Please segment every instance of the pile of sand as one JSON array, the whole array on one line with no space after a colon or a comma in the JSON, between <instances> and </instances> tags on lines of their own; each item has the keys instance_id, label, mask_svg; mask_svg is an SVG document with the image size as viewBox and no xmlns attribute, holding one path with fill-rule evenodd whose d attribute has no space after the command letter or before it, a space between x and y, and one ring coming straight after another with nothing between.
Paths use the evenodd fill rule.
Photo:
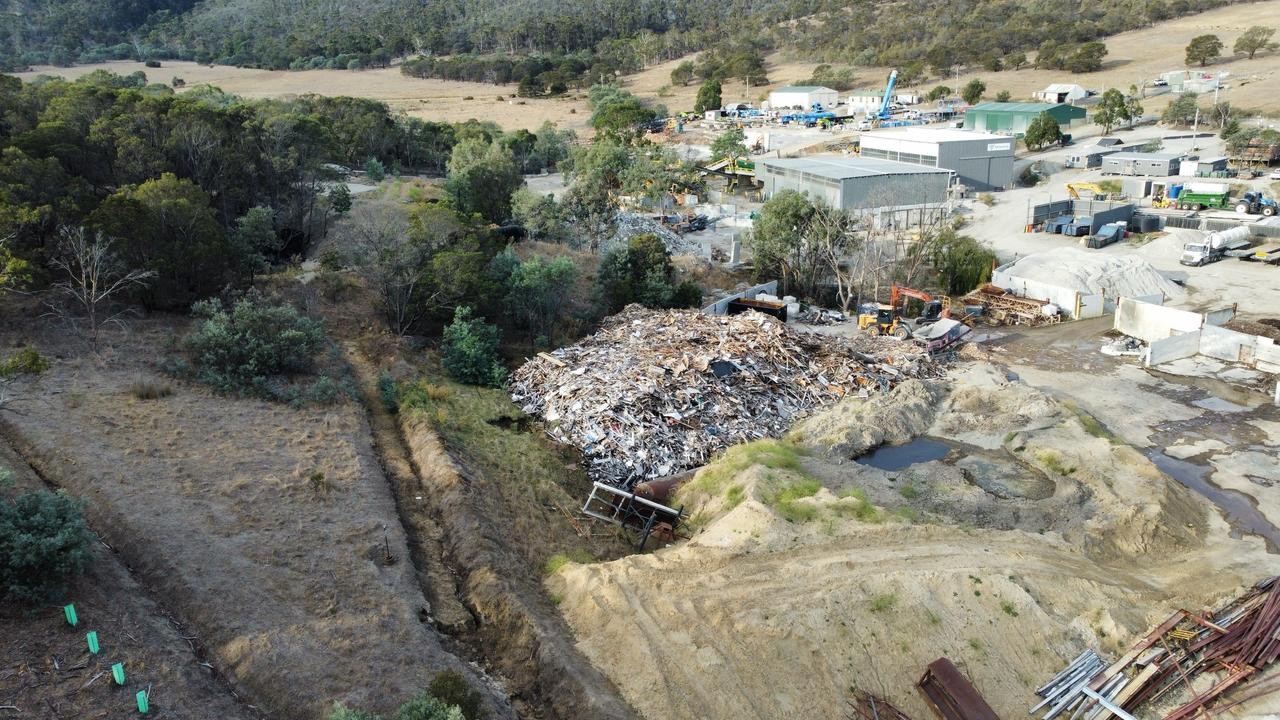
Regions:
<instances>
[{"instance_id":1,"label":"pile of sand","mask_svg":"<svg viewBox=\"0 0 1280 720\"><path fill-rule=\"evenodd\" d=\"M1181 298L1185 291L1135 254L1110 254L1073 247L1061 247L1048 251L1029 255L1018 260L1007 270L1009 274L1020 279L1069 288L1084 294L1104 293L1107 297L1143 297L1161 294L1166 298Z\"/></svg>"}]
</instances>

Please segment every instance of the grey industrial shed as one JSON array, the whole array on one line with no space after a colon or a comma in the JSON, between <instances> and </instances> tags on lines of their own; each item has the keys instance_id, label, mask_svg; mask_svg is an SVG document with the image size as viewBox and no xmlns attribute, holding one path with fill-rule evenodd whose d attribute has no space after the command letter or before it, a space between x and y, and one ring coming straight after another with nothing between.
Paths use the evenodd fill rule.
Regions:
<instances>
[{"instance_id":1,"label":"grey industrial shed","mask_svg":"<svg viewBox=\"0 0 1280 720\"><path fill-rule=\"evenodd\" d=\"M1141 176L1166 177L1179 174L1181 155L1168 153L1154 153L1122 152L1103 157L1102 168L1104 174L1132 175Z\"/></svg>"},{"instance_id":2,"label":"grey industrial shed","mask_svg":"<svg viewBox=\"0 0 1280 720\"><path fill-rule=\"evenodd\" d=\"M980 191L1004 189L1012 186L1014 157L1014 137L958 129L909 127L877 130L862 133L860 140L862 158L890 160L946 169L954 172L960 183L971 189Z\"/></svg>"},{"instance_id":3,"label":"grey industrial shed","mask_svg":"<svg viewBox=\"0 0 1280 720\"><path fill-rule=\"evenodd\" d=\"M947 189L951 182L952 171L880 159L813 156L809 157L757 160L756 171L766 196L771 197L782 190L791 189L803 192L832 206L847 210L870 209L904 209L943 205L947 197Z\"/></svg>"}]
</instances>

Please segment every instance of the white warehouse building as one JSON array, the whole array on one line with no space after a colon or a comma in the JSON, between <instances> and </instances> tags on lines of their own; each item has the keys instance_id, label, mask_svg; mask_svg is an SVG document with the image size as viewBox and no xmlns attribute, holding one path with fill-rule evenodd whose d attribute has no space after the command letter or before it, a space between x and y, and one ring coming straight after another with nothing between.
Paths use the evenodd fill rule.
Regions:
<instances>
[{"instance_id":1,"label":"white warehouse building","mask_svg":"<svg viewBox=\"0 0 1280 720\"><path fill-rule=\"evenodd\" d=\"M833 108L839 104L838 92L832 89L820 86L785 86L770 92L768 100L770 108L775 110L782 109L799 108L805 110L810 110L816 105L825 110Z\"/></svg>"},{"instance_id":2,"label":"white warehouse building","mask_svg":"<svg viewBox=\"0 0 1280 720\"><path fill-rule=\"evenodd\" d=\"M959 183L970 189L984 191L1009 188L1013 182L1014 139L1007 136L949 128L904 127L882 129L861 133L861 157L908 163L953 171Z\"/></svg>"}]
</instances>

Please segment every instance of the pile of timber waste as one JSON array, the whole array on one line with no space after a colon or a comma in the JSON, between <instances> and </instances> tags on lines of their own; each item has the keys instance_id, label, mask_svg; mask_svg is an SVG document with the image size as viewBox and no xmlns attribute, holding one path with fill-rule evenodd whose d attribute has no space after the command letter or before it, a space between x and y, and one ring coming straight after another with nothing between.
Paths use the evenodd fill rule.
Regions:
<instances>
[{"instance_id":1,"label":"pile of timber waste","mask_svg":"<svg viewBox=\"0 0 1280 720\"><path fill-rule=\"evenodd\" d=\"M1043 700L1030 711L1035 715L1044 710L1041 720L1052 720L1056 717L1106 720L1113 716L1127 720L1143 706L1172 705L1173 709L1163 715L1164 720L1187 720L1212 707L1217 712L1280 688L1273 682L1261 683L1227 703L1218 703L1224 693L1246 682L1273 664L1280 655L1280 592L1276 592L1277 577L1265 579L1215 613L1198 614L1180 610L1135 645L1120 660L1109 664L1091 649L1084 652L1036 692ZM1211 683L1195 683L1197 676L1212 672Z\"/></svg>"},{"instance_id":2,"label":"pile of timber waste","mask_svg":"<svg viewBox=\"0 0 1280 720\"><path fill-rule=\"evenodd\" d=\"M642 480L662 477L704 465L714 453L736 444L783 434L800 415L849 395L886 391L904 379L938 377L942 371L916 343L881 337L835 338L794 331L772 317L752 311L732 316L711 316L690 310L655 311L634 305L606 321L598 332L577 345L538 355L515 372L511 386L512 399L528 413L542 418L552 439L580 448L587 460L588 472L596 481L629 488Z\"/></svg>"},{"instance_id":3,"label":"pile of timber waste","mask_svg":"<svg viewBox=\"0 0 1280 720\"><path fill-rule=\"evenodd\" d=\"M991 284L987 284L963 298L962 303L966 306L982 306L984 318L995 324L1035 326L1057 323L1061 321L1061 316L1057 311L1049 312L1045 311L1052 306L1048 301L1022 297Z\"/></svg>"}]
</instances>

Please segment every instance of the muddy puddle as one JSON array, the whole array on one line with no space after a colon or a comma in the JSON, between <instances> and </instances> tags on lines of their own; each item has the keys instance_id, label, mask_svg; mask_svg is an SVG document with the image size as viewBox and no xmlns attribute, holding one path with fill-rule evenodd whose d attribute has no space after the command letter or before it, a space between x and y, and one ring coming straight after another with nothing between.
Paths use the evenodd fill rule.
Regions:
<instances>
[{"instance_id":1,"label":"muddy puddle","mask_svg":"<svg viewBox=\"0 0 1280 720\"><path fill-rule=\"evenodd\" d=\"M966 481L1001 499L1017 499L1040 500L1053 496L1055 488L1053 481L1039 471L1024 464L1004 451L992 451L952 440L922 436L900 445L883 445L855 459L857 463L890 472L906 470L918 464L940 461L959 469Z\"/></svg>"},{"instance_id":2,"label":"muddy puddle","mask_svg":"<svg viewBox=\"0 0 1280 720\"><path fill-rule=\"evenodd\" d=\"M1232 528L1231 537L1239 538L1244 534L1251 534L1263 538L1270 553L1280 553L1280 531L1257 508L1251 498L1242 493L1218 487L1206 478L1213 468L1192 462L1173 458L1156 449L1148 449L1145 454L1160 470L1186 487L1206 498L1220 510Z\"/></svg>"},{"instance_id":3,"label":"muddy puddle","mask_svg":"<svg viewBox=\"0 0 1280 720\"><path fill-rule=\"evenodd\" d=\"M926 437L918 437L906 443L897 445L883 445L857 458L855 462L888 471L901 470L915 464L945 459L952 450L950 445L939 440Z\"/></svg>"}]
</instances>

